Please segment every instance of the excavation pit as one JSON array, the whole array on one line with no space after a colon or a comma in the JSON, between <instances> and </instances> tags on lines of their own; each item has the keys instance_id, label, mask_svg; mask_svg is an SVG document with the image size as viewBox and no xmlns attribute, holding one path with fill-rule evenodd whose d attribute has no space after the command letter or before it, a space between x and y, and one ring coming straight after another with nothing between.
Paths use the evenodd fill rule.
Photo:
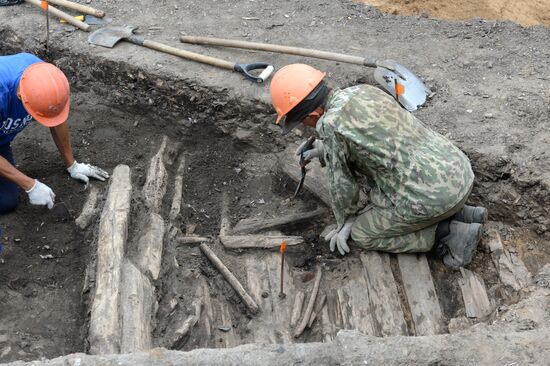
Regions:
<instances>
[{"instance_id":1,"label":"excavation pit","mask_svg":"<svg viewBox=\"0 0 550 366\"><path fill-rule=\"evenodd\" d=\"M128 300L149 282L153 295L136 297L150 301L147 337L111 341L115 352L157 346L180 350L229 347L246 343L329 342L339 329L357 329L374 336L419 335L434 329L440 333L453 332L480 320L490 322L495 313L468 318L460 284L475 277L449 270L430 254L417 261L431 278L441 313L441 323L431 328L419 324L407 285L406 265L396 256L366 256L357 249L344 258L330 252L319 234L333 219L326 203L306 187L298 199L291 199L296 183L277 163L288 145L302 141L308 133L283 138L273 124L272 109L261 96L266 90L223 72L146 53L123 44L110 52L84 47L84 35L55 30L49 55L25 27L12 25L0 27L0 55L31 50L60 66L68 75L74 92L70 125L77 158L113 171L120 163L129 166L132 188L125 255L122 276L144 279L118 292ZM477 178L471 202L486 205L511 262L520 257L534 275L548 260L548 184L544 145L548 142L546 90L537 71L544 73L546 33L540 28L530 30L494 22L474 21L465 26L422 19L386 17L375 11L335 2L322 9L343 27L326 28L323 49L339 49L342 37L354 28L362 37L345 46L353 50L371 49L382 53L388 40L372 37L368 27L417 29L428 36L394 39L385 54L398 56L427 78L436 94L427 107L416 113L431 127L453 139L471 158ZM18 137L13 149L20 168L48 183L77 219L94 189L98 198L83 230L71 220L60 221L23 200L15 213L0 218L4 248L0 268L0 362L49 358L76 352L94 352L90 331L93 304L97 289L98 242L101 216L111 183L94 182L86 192L79 183L69 179L46 130L33 125ZM276 218L294 213L313 212L321 208L325 212L295 225L282 225L246 235L299 236L305 243L287 248L284 299L278 297L280 256L276 249L227 249L219 238L225 211L228 231L237 229L241 220ZM489 245L495 239L494 230L487 235L470 269L483 280L490 309L517 301L519 292L503 285ZM160 271L142 262L140 254L149 233L152 212L158 214L165 226ZM303 306L296 323L300 323L314 285L317 266L323 270L318 297L311 310L321 312L297 339L290 323L297 293L303 292ZM260 311L254 314L199 248L200 242L205 242L229 268L258 305ZM350 85L357 81L372 82L361 70L321 62L318 67L330 70L333 85ZM161 155L167 179L148 179L152 160L166 140ZM282 43L291 24L282 27L268 18L256 21L266 29L284 30L272 39ZM191 16L198 20L205 6L226 15L228 4L203 2ZM179 175L182 186L180 210L172 217ZM527 58L530 66L520 74L526 85L536 85L537 92L519 82L518 66ZM310 27L312 18L304 16L296 27ZM131 332L121 320L120 337ZM297 61L273 57L278 65ZM464 47L477 50L474 56L464 55ZM147 201L162 192L157 205ZM525 42L526 33L538 42ZM493 96L494 84L503 88ZM166 189L155 189L157 181ZM143 194L146 184L151 195Z\"/></svg>"},{"instance_id":2,"label":"excavation pit","mask_svg":"<svg viewBox=\"0 0 550 366\"><path fill-rule=\"evenodd\" d=\"M109 183L93 182L88 189L68 178L59 164L54 146L45 130L37 125L30 126L13 147L20 167L49 184L70 209L74 219L60 221L45 210L31 206L23 200L16 212L1 218L5 247L2 257L2 305L5 316L0 331L9 339L1 360L50 358L74 352L114 353L133 352L158 346L178 350L231 347L249 343L319 342L332 340L339 329L357 329L364 333L377 336L434 334L448 332L450 319L466 315L460 284L463 274L447 269L431 254L415 256L408 265L397 255L365 253L355 248L345 257L330 252L319 234L333 219L329 208L313 186L308 184L298 198L292 198L296 183L286 172L299 169L280 137L263 124L251 129L229 127L248 114L226 116L227 123L214 123L202 113L189 109L175 111L117 105L92 91L85 93L77 89L73 96L71 127L73 143L79 159L92 162L111 171L120 164L127 165L132 187L129 202L128 230L119 286L120 305L116 321L124 323L124 293L138 305L147 299L143 328L138 336L123 327L118 340L108 339L112 352L104 352L89 338L97 287L98 244L103 206L108 198ZM432 280L436 298L431 302L439 307L438 325L421 324L409 277L417 272L410 265L423 267L425 279ZM489 265L491 254L485 242L469 268L483 278L492 308L515 300L500 283L497 270ZM280 255L277 248L227 248L248 239L260 241L281 236L299 237L303 243L289 247L285 257L285 298L279 298ZM237 278L259 307L258 314L253 313L198 247L205 242ZM139 256L143 254L140 243L146 235L153 235L152 241L163 242L159 271L147 271ZM295 330L308 304L317 268L323 268L318 297L312 306L315 318L302 334L295 338ZM507 249L521 253L530 268L537 268L540 260L526 253L514 234L517 228L495 223L504 236ZM80 229L74 221L94 190L97 194L96 204ZM310 212L312 219L281 225L268 220ZM136 72L120 65L103 64L102 73L109 76ZM149 294L143 294L134 281L123 282L135 274L148 283ZM165 230L150 233L152 213L159 216ZM302 311L290 326L297 296L303 298ZM538 250L536 233L529 231L531 251ZM263 220L271 223L262 230L258 222ZM490 315L485 316L467 322L486 321ZM113 87L107 84L92 89L101 90ZM162 101L161 92L151 91Z\"/></svg>"}]
</instances>

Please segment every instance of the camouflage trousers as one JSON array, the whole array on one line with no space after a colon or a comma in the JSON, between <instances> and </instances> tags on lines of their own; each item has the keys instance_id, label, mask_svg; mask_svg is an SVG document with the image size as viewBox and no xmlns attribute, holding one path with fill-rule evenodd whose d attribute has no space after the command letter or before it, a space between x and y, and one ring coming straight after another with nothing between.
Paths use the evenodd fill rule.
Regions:
<instances>
[{"instance_id":1,"label":"camouflage trousers","mask_svg":"<svg viewBox=\"0 0 550 366\"><path fill-rule=\"evenodd\" d=\"M357 218L352 228L351 237L356 245L366 250L374 250L395 253L424 252L430 251L435 243L435 234L438 223L450 217L459 211L465 204L471 192L471 186L468 192L459 203L449 209L443 214L411 222L403 219L403 217L397 214L394 207L380 207L371 203L365 209Z\"/></svg>"}]
</instances>

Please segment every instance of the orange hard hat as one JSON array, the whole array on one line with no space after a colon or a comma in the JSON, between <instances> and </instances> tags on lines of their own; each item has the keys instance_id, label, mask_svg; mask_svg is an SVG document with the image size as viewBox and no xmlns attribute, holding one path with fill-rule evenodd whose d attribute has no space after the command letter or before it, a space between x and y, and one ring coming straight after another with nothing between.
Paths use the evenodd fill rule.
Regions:
<instances>
[{"instance_id":1,"label":"orange hard hat","mask_svg":"<svg viewBox=\"0 0 550 366\"><path fill-rule=\"evenodd\" d=\"M279 124L283 117L309 95L324 78L326 74L306 64L290 64L282 68L275 73L270 84L270 92L273 106L277 113L277 117L276 124Z\"/></svg>"},{"instance_id":2,"label":"orange hard hat","mask_svg":"<svg viewBox=\"0 0 550 366\"><path fill-rule=\"evenodd\" d=\"M31 65L26 68L20 80L19 87L19 91L22 103L29 114L40 123L47 127L53 127L63 123L68 119L70 104L70 89L68 81L66 77L62 71L54 65L44 62L40 62Z\"/></svg>"}]
</instances>

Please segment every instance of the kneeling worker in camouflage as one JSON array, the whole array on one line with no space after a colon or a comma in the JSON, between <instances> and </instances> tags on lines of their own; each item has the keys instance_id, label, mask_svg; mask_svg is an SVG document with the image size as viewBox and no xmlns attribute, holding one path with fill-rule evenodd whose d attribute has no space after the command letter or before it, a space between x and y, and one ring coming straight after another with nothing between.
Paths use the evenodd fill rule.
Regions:
<instances>
[{"instance_id":1,"label":"kneeling worker in camouflage","mask_svg":"<svg viewBox=\"0 0 550 366\"><path fill-rule=\"evenodd\" d=\"M482 234L482 224L487 220L487 209L480 207L464 206L472 190L474 176L468 157L446 138L430 129L406 110L389 94L373 86L359 85L340 90L330 90L323 81L325 74L307 65L293 64L283 68L274 75L270 88L273 105L278 115L277 122L285 134L301 123L316 128L319 137L304 155L305 161L317 157L326 169L330 184L330 194L337 227L325 237L332 251L337 247L342 255L350 251L347 242L350 237L361 248L395 253L428 252L434 247L447 266L458 267L469 264ZM358 209L361 176L370 187L369 204L365 207Z\"/></svg>"}]
</instances>

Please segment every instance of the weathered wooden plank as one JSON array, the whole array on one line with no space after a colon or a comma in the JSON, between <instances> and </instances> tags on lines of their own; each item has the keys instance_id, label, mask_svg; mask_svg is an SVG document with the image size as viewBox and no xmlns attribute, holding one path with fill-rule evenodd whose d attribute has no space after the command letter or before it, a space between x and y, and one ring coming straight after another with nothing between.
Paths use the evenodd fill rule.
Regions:
<instances>
[{"instance_id":1,"label":"weathered wooden plank","mask_svg":"<svg viewBox=\"0 0 550 366\"><path fill-rule=\"evenodd\" d=\"M120 353L130 353L148 350L152 348L151 337L151 321L154 299L154 289L148 278L141 273L130 261L126 260L123 265L121 295L121 323L122 324Z\"/></svg>"},{"instance_id":2,"label":"weathered wooden plank","mask_svg":"<svg viewBox=\"0 0 550 366\"><path fill-rule=\"evenodd\" d=\"M488 297L483 279L473 272L464 268L460 268L463 278L458 280L461 289L466 311L466 316L470 318L476 318L480 319L490 315L493 310L490 301Z\"/></svg>"},{"instance_id":3,"label":"weathered wooden plank","mask_svg":"<svg viewBox=\"0 0 550 366\"><path fill-rule=\"evenodd\" d=\"M304 187L310 191L322 201L326 204L330 206L331 202L327 178L326 178L325 173L317 159L315 159L309 163L307 167L308 171L304 183ZM301 170L296 156L294 147L291 146L279 155L279 165L283 172L295 181L299 182L301 178Z\"/></svg>"},{"instance_id":4,"label":"weathered wooden plank","mask_svg":"<svg viewBox=\"0 0 550 366\"><path fill-rule=\"evenodd\" d=\"M390 264L389 254L371 251L360 254L368 289L373 321L375 329L376 335L381 336L385 336L408 335L408 330L401 307L399 297Z\"/></svg>"},{"instance_id":5,"label":"weathered wooden plank","mask_svg":"<svg viewBox=\"0 0 550 366\"><path fill-rule=\"evenodd\" d=\"M183 186L183 176L185 164L185 158L181 157L179 165L176 173L176 177L174 181L174 190L172 202L170 211L169 216L170 221L174 221L179 214L181 210Z\"/></svg>"},{"instance_id":6,"label":"weathered wooden plank","mask_svg":"<svg viewBox=\"0 0 550 366\"><path fill-rule=\"evenodd\" d=\"M304 243L303 238L298 236L279 236L257 235L227 235L218 237L225 248L232 249L243 249L258 248L262 249L277 248L279 247L284 240L288 246L296 246Z\"/></svg>"},{"instance_id":7,"label":"weathered wooden plank","mask_svg":"<svg viewBox=\"0 0 550 366\"><path fill-rule=\"evenodd\" d=\"M288 343L292 342L292 335L289 326L290 320L292 316L292 308L293 298L292 294L296 293L293 278L287 262L285 261L283 278L286 298L279 298L281 261L280 254L273 252L269 252L262 256L254 255L247 255L246 259L247 277L247 281L251 295L259 305L262 310L259 314L250 321L249 328L254 336L254 342L261 343Z\"/></svg>"},{"instance_id":8,"label":"weathered wooden plank","mask_svg":"<svg viewBox=\"0 0 550 366\"><path fill-rule=\"evenodd\" d=\"M320 208L313 211L298 213L290 213L292 214L282 213L275 218L267 218L257 217L240 220L232 230L232 234L252 234L260 231L276 229L312 219L320 216L326 213L325 209Z\"/></svg>"},{"instance_id":9,"label":"weathered wooden plank","mask_svg":"<svg viewBox=\"0 0 550 366\"><path fill-rule=\"evenodd\" d=\"M505 287L514 291L518 291L532 283L532 278L523 261L516 255L505 249L502 243L498 230L494 229L487 230L488 246L491 252L491 256L494 264L498 272L500 280Z\"/></svg>"},{"instance_id":10,"label":"weathered wooden plank","mask_svg":"<svg viewBox=\"0 0 550 366\"><path fill-rule=\"evenodd\" d=\"M91 309L89 333L90 354L111 354L120 352L120 338L119 313L121 272L124 253L124 249L128 234L128 225L130 206L130 199L132 188L130 176L130 168L125 165L119 165L114 169L105 205L101 215L98 236L96 281L96 288Z\"/></svg>"},{"instance_id":11,"label":"weathered wooden plank","mask_svg":"<svg viewBox=\"0 0 550 366\"><path fill-rule=\"evenodd\" d=\"M135 257L135 264L145 273L149 273L152 279L158 279L161 267L163 247L163 241L165 228L163 219L156 213L151 213L148 220L149 220L145 225L146 229L144 234L139 238L137 246L137 253Z\"/></svg>"},{"instance_id":12,"label":"weathered wooden plank","mask_svg":"<svg viewBox=\"0 0 550 366\"><path fill-rule=\"evenodd\" d=\"M365 334L376 335L370 307L369 289L363 271L363 267L361 261L355 261L347 258L341 262L339 269L340 272L346 273L347 278L339 283L338 290L330 290L327 295L327 307L332 333L331 338L335 338L337 330L344 329L355 329ZM328 330L328 325L323 325Z\"/></svg>"},{"instance_id":13,"label":"weathered wooden plank","mask_svg":"<svg viewBox=\"0 0 550 366\"><path fill-rule=\"evenodd\" d=\"M146 181L142 190L145 202L152 211L158 213L164 196L166 192L167 178L167 174L163 159L164 153L168 140L167 136L164 136L160 149L151 160L147 174Z\"/></svg>"},{"instance_id":14,"label":"weathered wooden plank","mask_svg":"<svg viewBox=\"0 0 550 366\"><path fill-rule=\"evenodd\" d=\"M417 335L430 335L439 334L444 332L442 314L438 297L435 288L427 260L425 254L401 254L397 256L403 284L411 311Z\"/></svg>"},{"instance_id":15,"label":"weathered wooden plank","mask_svg":"<svg viewBox=\"0 0 550 366\"><path fill-rule=\"evenodd\" d=\"M75 220L76 225L82 230L86 228L90 223L95 215L97 214L98 210L96 207L99 194L99 190L96 186L91 186L87 199L83 206L82 210L79 216Z\"/></svg>"}]
</instances>

